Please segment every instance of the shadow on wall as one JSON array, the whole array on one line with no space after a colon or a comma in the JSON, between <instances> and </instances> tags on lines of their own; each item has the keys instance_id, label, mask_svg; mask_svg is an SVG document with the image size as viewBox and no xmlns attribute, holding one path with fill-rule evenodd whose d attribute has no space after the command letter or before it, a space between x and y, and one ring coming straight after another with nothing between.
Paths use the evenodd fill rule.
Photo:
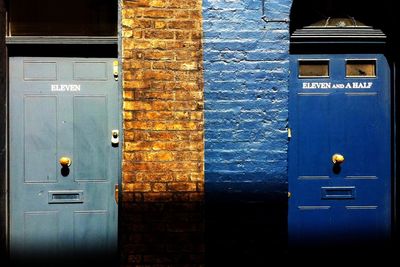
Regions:
<instances>
[{"instance_id":1,"label":"shadow on wall","mask_svg":"<svg viewBox=\"0 0 400 267\"><path fill-rule=\"evenodd\" d=\"M205 246L206 266L265 266L275 260L280 260L287 252L287 192L287 184L283 182L272 183L256 182L242 182L220 183L206 182L205 210L206 228L205 235ZM221 177L222 174L206 173L207 179L213 181L225 178L235 181L242 180L239 174L227 177ZM253 174L259 178L264 174Z\"/></svg>"},{"instance_id":2,"label":"shadow on wall","mask_svg":"<svg viewBox=\"0 0 400 267\"><path fill-rule=\"evenodd\" d=\"M273 259L277 259L286 253L287 229L287 202L286 183L229 183L226 188L222 183L207 183L205 201L193 201L182 199L143 201L134 197L141 197L134 194L126 195L121 208L120 243L122 266L260 266L265 266ZM207 173L207 177L215 179L214 174L221 178L220 174Z\"/></svg>"},{"instance_id":3,"label":"shadow on wall","mask_svg":"<svg viewBox=\"0 0 400 267\"><path fill-rule=\"evenodd\" d=\"M103 251L88 250L84 250L80 253L73 253L69 252L52 255L47 251L41 251L39 245L37 251L29 255L25 254L14 258L11 260L7 259L7 257L3 258L2 257L1 266L14 267L23 267L27 266L34 267L51 267L56 266L60 267L75 266L118 267L120 264L117 255L108 253Z\"/></svg>"},{"instance_id":4,"label":"shadow on wall","mask_svg":"<svg viewBox=\"0 0 400 267\"><path fill-rule=\"evenodd\" d=\"M120 211L121 216L120 233L121 266L202 266L204 263L204 226L203 211L204 205L202 201L195 201L185 200L185 194L182 194L182 199L144 201L141 199L135 199L135 194L130 195L126 195Z\"/></svg>"}]
</instances>

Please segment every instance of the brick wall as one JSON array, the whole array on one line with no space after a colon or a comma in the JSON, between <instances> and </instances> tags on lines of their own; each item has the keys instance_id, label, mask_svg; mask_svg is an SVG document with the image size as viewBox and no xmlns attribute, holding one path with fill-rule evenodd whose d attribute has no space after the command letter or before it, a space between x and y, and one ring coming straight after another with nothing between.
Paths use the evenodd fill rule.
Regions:
<instances>
[{"instance_id":1,"label":"brick wall","mask_svg":"<svg viewBox=\"0 0 400 267\"><path fill-rule=\"evenodd\" d=\"M128 266L199 266L203 261L203 239L202 208L204 179L203 116L202 37L202 27L201 0L122 0L122 46L124 106L124 123L125 139L123 157L123 175L120 237L123 265Z\"/></svg>"},{"instance_id":2,"label":"brick wall","mask_svg":"<svg viewBox=\"0 0 400 267\"><path fill-rule=\"evenodd\" d=\"M241 263L245 266L254 266L258 264L267 264L276 253L285 251L287 216L287 135L286 131L288 114L289 23L279 22L266 23L262 19L262 0L203 0L204 46L205 114L205 157L206 227L206 251L207 261L216 264ZM289 20L291 0L265 0L265 9L268 19Z\"/></svg>"}]
</instances>

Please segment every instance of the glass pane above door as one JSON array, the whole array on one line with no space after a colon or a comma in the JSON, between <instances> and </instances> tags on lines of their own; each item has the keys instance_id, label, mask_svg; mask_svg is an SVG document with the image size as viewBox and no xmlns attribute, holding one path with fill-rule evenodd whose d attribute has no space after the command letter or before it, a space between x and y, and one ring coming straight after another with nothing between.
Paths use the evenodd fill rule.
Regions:
<instances>
[{"instance_id":1,"label":"glass pane above door","mask_svg":"<svg viewBox=\"0 0 400 267\"><path fill-rule=\"evenodd\" d=\"M10 0L9 9L9 27L8 32L9 36L117 36L117 31L118 5L118 0L70 0L66 1L44 0Z\"/></svg>"}]
</instances>

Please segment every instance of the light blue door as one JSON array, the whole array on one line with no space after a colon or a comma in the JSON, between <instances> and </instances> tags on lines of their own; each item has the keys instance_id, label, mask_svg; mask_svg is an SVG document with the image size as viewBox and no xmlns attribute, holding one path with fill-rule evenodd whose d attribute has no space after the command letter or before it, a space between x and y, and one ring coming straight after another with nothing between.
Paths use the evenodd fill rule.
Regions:
<instances>
[{"instance_id":1,"label":"light blue door","mask_svg":"<svg viewBox=\"0 0 400 267\"><path fill-rule=\"evenodd\" d=\"M117 248L117 204L115 198L115 186L118 182L119 164L119 148L111 140L113 130L118 130L119 124L118 86L113 76L113 59L61 58L32 58L12 57L10 61L10 191L10 247L12 258L43 257L47 258L72 255L103 255L115 253ZM65 165L61 166L60 159Z\"/></svg>"},{"instance_id":2,"label":"light blue door","mask_svg":"<svg viewBox=\"0 0 400 267\"><path fill-rule=\"evenodd\" d=\"M317 246L322 245L341 247L347 244L375 245L379 241L385 241L390 234L391 220L391 116L390 73L388 63L383 55L375 54L366 55L354 54L342 55L292 55L290 66L290 104L289 117L292 136L289 145L289 190L291 194L289 201L289 236L292 244Z\"/></svg>"}]
</instances>

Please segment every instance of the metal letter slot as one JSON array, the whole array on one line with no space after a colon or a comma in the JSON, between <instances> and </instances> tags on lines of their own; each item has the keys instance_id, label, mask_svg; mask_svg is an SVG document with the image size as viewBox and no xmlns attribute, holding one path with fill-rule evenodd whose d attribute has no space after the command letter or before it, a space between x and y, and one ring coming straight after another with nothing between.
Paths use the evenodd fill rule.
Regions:
<instances>
[{"instance_id":1,"label":"metal letter slot","mask_svg":"<svg viewBox=\"0 0 400 267\"><path fill-rule=\"evenodd\" d=\"M112 129L111 142L114 145L118 145L119 143L119 130L114 129L113 131Z\"/></svg>"},{"instance_id":2,"label":"metal letter slot","mask_svg":"<svg viewBox=\"0 0 400 267\"><path fill-rule=\"evenodd\" d=\"M83 191L81 190L68 190L64 191L49 191L48 194L48 203L51 204L58 204L77 203L82 203L84 202L83 195Z\"/></svg>"},{"instance_id":3,"label":"metal letter slot","mask_svg":"<svg viewBox=\"0 0 400 267\"><path fill-rule=\"evenodd\" d=\"M355 197L355 187L353 186L349 187L321 187L321 198L326 200L339 199L354 199Z\"/></svg>"},{"instance_id":4,"label":"metal letter slot","mask_svg":"<svg viewBox=\"0 0 400 267\"><path fill-rule=\"evenodd\" d=\"M117 183L115 186L115 188L114 195L117 206L118 205L119 193L119 187Z\"/></svg>"}]
</instances>

